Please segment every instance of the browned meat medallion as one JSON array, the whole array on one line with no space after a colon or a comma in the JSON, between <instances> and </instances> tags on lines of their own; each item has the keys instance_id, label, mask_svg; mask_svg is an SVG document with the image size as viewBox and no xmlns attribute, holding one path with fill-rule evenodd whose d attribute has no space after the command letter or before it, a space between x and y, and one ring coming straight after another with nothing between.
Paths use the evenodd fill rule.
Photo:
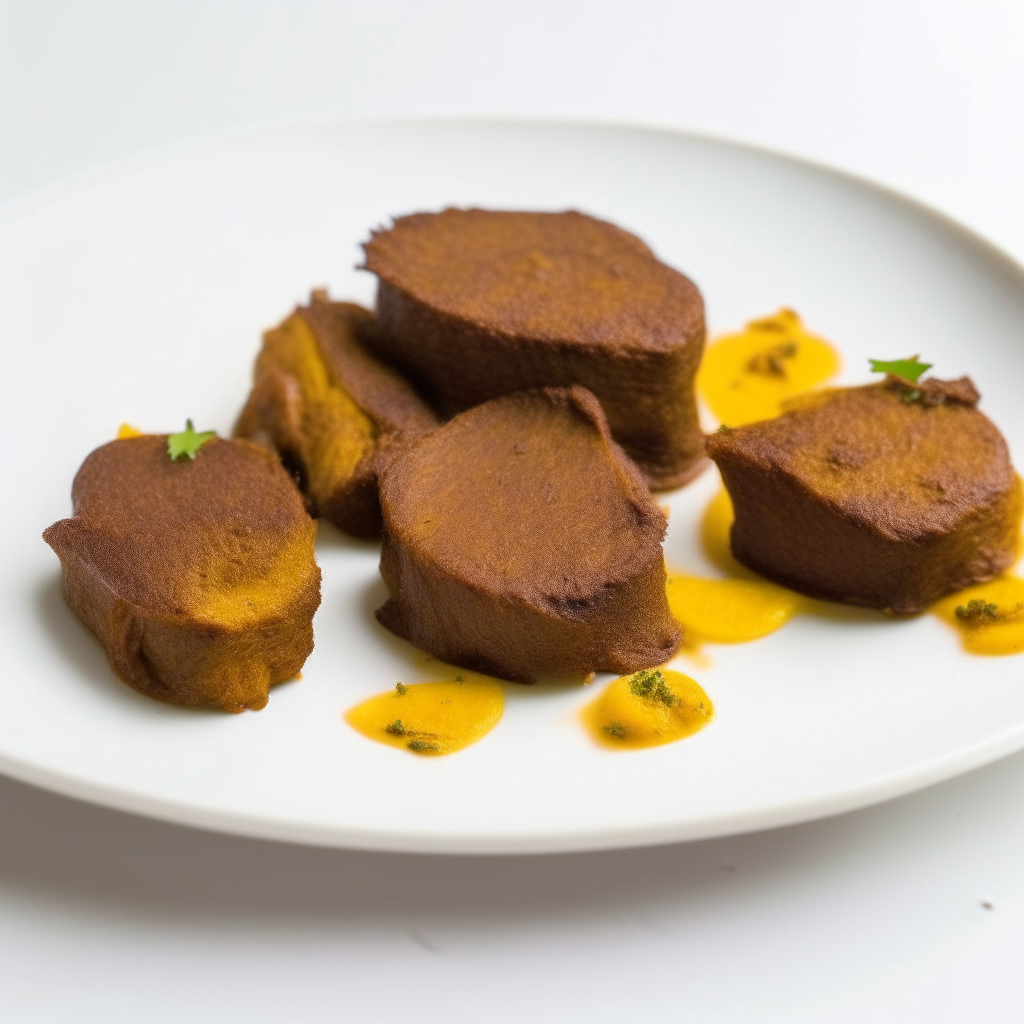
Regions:
<instances>
[{"instance_id":1,"label":"browned meat medallion","mask_svg":"<svg viewBox=\"0 0 1024 1024\"><path fill-rule=\"evenodd\" d=\"M381 526L377 479L382 467L403 446L438 424L436 415L397 371L383 364L366 349L365 340L377 330L373 313L357 305L330 301L324 292L315 291L308 306L300 307L279 326L267 332L255 368L253 389L235 428L235 436L253 440L275 449L306 495L310 510L357 538L379 537Z\"/></svg>"},{"instance_id":2,"label":"browned meat medallion","mask_svg":"<svg viewBox=\"0 0 1024 1024\"><path fill-rule=\"evenodd\" d=\"M666 520L637 470L611 439L600 405L589 391L577 387L524 392L491 401L461 414L399 456L382 476L381 495L385 529L380 569L392 597L376 613L386 627L443 660L511 680L529 682L542 673L630 672L664 663L676 650L681 634L668 610L662 548Z\"/></svg>"},{"instance_id":3,"label":"browned meat medallion","mask_svg":"<svg viewBox=\"0 0 1024 1024\"><path fill-rule=\"evenodd\" d=\"M507 393L536 387L582 385L599 397L613 434L655 490L679 486L691 479L705 464L693 384L705 340L703 299L691 280L660 261L639 238L611 224L577 212L543 213L448 209L436 214L421 213L398 218L390 229L375 232L366 246L366 268L378 276L379 351L413 376L446 407L460 410Z\"/></svg>"},{"instance_id":4,"label":"browned meat medallion","mask_svg":"<svg viewBox=\"0 0 1024 1024\"><path fill-rule=\"evenodd\" d=\"M273 454L250 442L210 439L190 458L170 459L167 436L150 435L116 440L90 453L76 475L72 491L74 517L56 522L42 535L61 559L66 602L104 648L115 674L141 693L168 703L212 706L235 712L264 707L270 686L296 677L313 647L312 617L320 602L320 572L314 560L315 525L289 477Z\"/></svg>"},{"instance_id":5,"label":"browned meat medallion","mask_svg":"<svg viewBox=\"0 0 1024 1024\"><path fill-rule=\"evenodd\" d=\"M896 614L916 614L944 595L997 576L1016 558L1022 511L1022 488L999 430L975 407L979 397L969 377L950 382L932 378L916 384L892 376L879 384L820 392L796 401L791 410L776 418L716 433L707 439L708 454L718 465L736 511L730 541L736 558L762 575L811 596L884 609Z\"/></svg>"}]
</instances>

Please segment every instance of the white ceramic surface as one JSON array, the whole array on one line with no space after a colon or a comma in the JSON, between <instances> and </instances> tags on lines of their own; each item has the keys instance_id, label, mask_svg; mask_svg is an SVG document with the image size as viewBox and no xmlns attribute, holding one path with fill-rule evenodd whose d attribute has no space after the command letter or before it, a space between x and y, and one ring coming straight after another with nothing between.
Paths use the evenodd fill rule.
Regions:
<instances>
[{"instance_id":1,"label":"white ceramic surface","mask_svg":"<svg viewBox=\"0 0 1024 1024\"><path fill-rule=\"evenodd\" d=\"M226 433L245 394L259 334L318 284L340 297L372 300L372 279L354 269L366 231L394 214L453 205L586 210L632 229L703 288L713 333L788 304L842 349L847 383L867 380L866 358L922 353L944 377L970 372L1019 459L1024 442L1024 414L1017 394L1024 375L1024 272L985 243L912 203L845 176L749 149L682 135L605 127L465 124L398 124L275 132L145 160L9 207L0 218L0 293L8 385L2 412L6 472L0 612L5 651L0 722L0 770L71 795L172 820L245 834L350 847L451 852L548 851L625 846L730 833L798 821L878 801L956 774L1024 746L1024 661L966 657L949 629L931 617L899 622L840 608L832 619L801 617L773 636L749 645L709 648L711 667L676 662L700 680L718 705L715 723L688 741L643 752L615 753L594 748L577 725L576 712L597 690L508 686L506 717L482 743L451 757L426 761L368 742L343 725L342 710L399 679L426 678L407 648L376 625L371 613L385 593L376 572L376 549L322 528L318 551L325 578L315 647L301 682L277 688L263 713L231 716L172 708L138 696L112 678L102 653L62 604L57 562L38 533L69 511L69 481L84 456L126 420L152 432L176 428L186 416ZM694 523L717 484L712 472L669 499L674 509L666 553L675 564L710 573L696 545Z\"/></svg>"}]
</instances>

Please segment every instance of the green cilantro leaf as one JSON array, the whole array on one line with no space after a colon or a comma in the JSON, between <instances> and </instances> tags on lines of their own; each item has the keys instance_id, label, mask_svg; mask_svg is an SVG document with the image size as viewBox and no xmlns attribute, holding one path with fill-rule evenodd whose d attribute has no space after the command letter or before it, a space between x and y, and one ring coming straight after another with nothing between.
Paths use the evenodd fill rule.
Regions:
<instances>
[{"instance_id":1,"label":"green cilantro leaf","mask_svg":"<svg viewBox=\"0 0 1024 1024\"><path fill-rule=\"evenodd\" d=\"M897 375L915 383L934 364L927 364L919 362L919 357L915 355L908 359L885 361L869 359L872 372L876 372Z\"/></svg>"},{"instance_id":2,"label":"green cilantro leaf","mask_svg":"<svg viewBox=\"0 0 1024 1024\"><path fill-rule=\"evenodd\" d=\"M208 441L216 435L216 431L195 432L190 418L186 422L186 429L180 433L169 435L168 440L168 453L172 461L187 455L189 459L194 460L199 449Z\"/></svg>"}]
</instances>

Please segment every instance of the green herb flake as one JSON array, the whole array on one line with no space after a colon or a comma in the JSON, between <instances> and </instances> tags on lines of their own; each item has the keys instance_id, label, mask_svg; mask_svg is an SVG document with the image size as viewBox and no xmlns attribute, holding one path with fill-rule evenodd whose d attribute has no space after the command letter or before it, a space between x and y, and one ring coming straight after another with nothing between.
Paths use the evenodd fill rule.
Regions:
<instances>
[{"instance_id":1,"label":"green herb flake","mask_svg":"<svg viewBox=\"0 0 1024 1024\"><path fill-rule=\"evenodd\" d=\"M610 722L602 727L603 731L609 735L617 739L624 739L626 736L626 729L620 722Z\"/></svg>"},{"instance_id":2,"label":"green herb flake","mask_svg":"<svg viewBox=\"0 0 1024 1024\"><path fill-rule=\"evenodd\" d=\"M782 360L794 358L798 351L798 343L790 341L776 345L769 349L756 354L749 359L746 368L748 372L770 376L787 377L786 368Z\"/></svg>"},{"instance_id":3,"label":"green herb flake","mask_svg":"<svg viewBox=\"0 0 1024 1024\"><path fill-rule=\"evenodd\" d=\"M385 726L385 730L388 734L399 736L404 735L406 731L400 718Z\"/></svg>"},{"instance_id":4,"label":"green herb flake","mask_svg":"<svg viewBox=\"0 0 1024 1024\"><path fill-rule=\"evenodd\" d=\"M922 392L917 389L913 389L904 393L901 397L901 401L905 403L911 403L918 400L922 397Z\"/></svg>"},{"instance_id":5,"label":"green herb flake","mask_svg":"<svg viewBox=\"0 0 1024 1024\"><path fill-rule=\"evenodd\" d=\"M966 623L973 625L989 624L1014 618L1021 606L1002 612L997 604L979 599L972 599L965 605L960 605L955 608L955 614L958 619Z\"/></svg>"},{"instance_id":6,"label":"green herb flake","mask_svg":"<svg viewBox=\"0 0 1024 1024\"><path fill-rule=\"evenodd\" d=\"M168 454L172 461L187 456L190 460L194 460L200 448L216 435L216 431L195 432L190 418L186 422L186 429L180 433L169 435L168 440Z\"/></svg>"},{"instance_id":7,"label":"green herb flake","mask_svg":"<svg viewBox=\"0 0 1024 1024\"><path fill-rule=\"evenodd\" d=\"M407 749L417 752L436 751L439 749L437 745L418 739L412 739L407 745Z\"/></svg>"},{"instance_id":8,"label":"green herb flake","mask_svg":"<svg viewBox=\"0 0 1024 1024\"><path fill-rule=\"evenodd\" d=\"M918 355L906 359L894 360L889 361L869 359L872 372L891 374L901 377L915 384L923 373L932 368L932 364L921 363Z\"/></svg>"},{"instance_id":9,"label":"green herb flake","mask_svg":"<svg viewBox=\"0 0 1024 1024\"><path fill-rule=\"evenodd\" d=\"M395 686L396 696L403 696L407 693L408 689L406 685L401 682L396 682Z\"/></svg>"},{"instance_id":10,"label":"green herb flake","mask_svg":"<svg viewBox=\"0 0 1024 1024\"><path fill-rule=\"evenodd\" d=\"M463 676L460 674L455 677L455 681L460 683L464 682Z\"/></svg>"},{"instance_id":11,"label":"green herb flake","mask_svg":"<svg viewBox=\"0 0 1024 1024\"><path fill-rule=\"evenodd\" d=\"M727 433L731 432L733 428L728 425L723 423L717 429L717 433Z\"/></svg>"},{"instance_id":12,"label":"green herb flake","mask_svg":"<svg viewBox=\"0 0 1024 1024\"><path fill-rule=\"evenodd\" d=\"M629 684L631 693L639 698L670 707L680 704L680 698L669 689L660 670L643 670L630 677Z\"/></svg>"}]
</instances>

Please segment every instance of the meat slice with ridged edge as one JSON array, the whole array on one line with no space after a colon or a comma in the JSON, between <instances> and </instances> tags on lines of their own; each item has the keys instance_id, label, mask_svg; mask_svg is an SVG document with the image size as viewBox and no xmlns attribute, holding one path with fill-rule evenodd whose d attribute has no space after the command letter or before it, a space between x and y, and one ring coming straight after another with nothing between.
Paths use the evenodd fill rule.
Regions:
<instances>
[{"instance_id":1,"label":"meat slice with ridged edge","mask_svg":"<svg viewBox=\"0 0 1024 1024\"><path fill-rule=\"evenodd\" d=\"M718 465L735 510L730 542L736 558L762 575L811 596L883 609L898 614L915 614L945 595L995 577L1016 559L1022 512L1022 488L999 430L975 407L979 397L970 379L909 381L891 376L879 384L817 392L799 399L780 417L714 433L707 440L708 453Z\"/></svg>"},{"instance_id":2,"label":"meat slice with ridged edge","mask_svg":"<svg viewBox=\"0 0 1024 1024\"><path fill-rule=\"evenodd\" d=\"M362 538L379 538L381 526L378 487L379 472L402 446L436 426L439 421L430 408L398 372L373 356L365 343L378 329L373 313L355 304L331 301L323 291L313 291L309 305L297 308L285 321L265 334L255 368L253 387L233 434L272 447L297 479L314 514L324 518L351 535Z\"/></svg>"},{"instance_id":3,"label":"meat slice with ridged edge","mask_svg":"<svg viewBox=\"0 0 1024 1024\"><path fill-rule=\"evenodd\" d=\"M669 489L686 483L706 464L693 384L706 337L701 293L687 277L660 261L642 240L614 225L574 211L554 213L450 209L397 218L390 229L376 231L365 245L366 267L378 277L377 312L381 329L373 342L384 356L419 382L439 403L455 410L529 388L581 385L600 399L612 433L654 489Z\"/></svg>"},{"instance_id":4,"label":"meat slice with ridged edge","mask_svg":"<svg viewBox=\"0 0 1024 1024\"><path fill-rule=\"evenodd\" d=\"M650 494L640 473L612 440L600 405L588 390L575 388L525 391L482 404L457 416L399 456L384 473L381 486L384 538L380 567L391 596L376 614L387 628L443 660L511 680L533 682L540 674L588 674L595 671L630 672L664 663L675 652L681 635L668 610L662 548L667 519Z\"/></svg>"},{"instance_id":5,"label":"meat slice with ridged edge","mask_svg":"<svg viewBox=\"0 0 1024 1024\"><path fill-rule=\"evenodd\" d=\"M167 435L150 435L115 440L90 453L77 473L72 487L73 516L53 524L42 535L62 561L64 594L72 610L101 643L117 676L141 693L168 703L217 707L234 712L265 707L270 686L296 677L313 647L312 617L320 602L320 572L314 560L315 525L293 483L272 452L246 441L208 440L192 458L170 459Z\"/></svg>"}]
</instances>

